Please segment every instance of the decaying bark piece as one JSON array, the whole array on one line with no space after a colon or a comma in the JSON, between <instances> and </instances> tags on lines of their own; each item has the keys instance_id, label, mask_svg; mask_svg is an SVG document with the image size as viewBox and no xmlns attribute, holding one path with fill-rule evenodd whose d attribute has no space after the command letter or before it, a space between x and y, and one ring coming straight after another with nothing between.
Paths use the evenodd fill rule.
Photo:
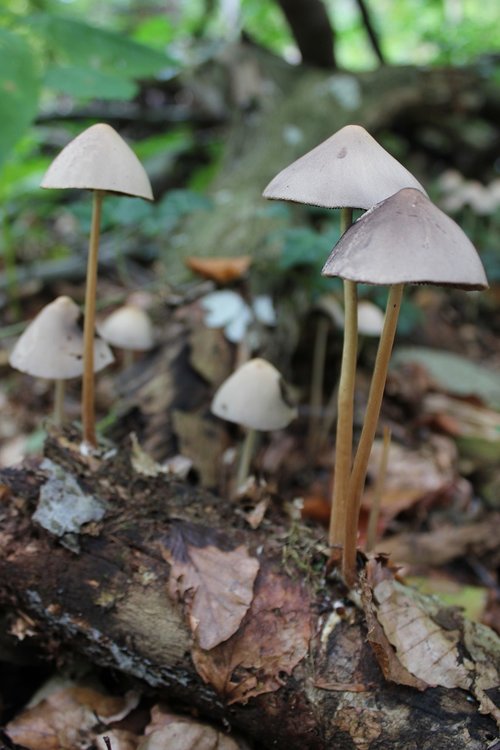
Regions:
<instances>
[{"instance_id":1,"label":"decaying bark piece","mask_svg":"<svg viewBox=\"0 0 500 750\"><path fill-rule=\"evenodd\" d=\"M49 469L25 467L0 473L0 601L9 613L12 630L18 618L29 618L31 639L52 654L83 653L95 663L117 669L150 685L163 696L174 696L213 720L224 719L256 740L260 747L318 750L435 748L481 750L498 734L494 721L478 712L478 705L465 690L433 687L424 691L386 681L368 641L363 613L341 599L343 592L322 578L320 553L313 559L299 546L302 538L311 546L311 531L297 526L277 503L271 504L258 530L248 529L242 508L162 476L146 476L133 470L128 444L113 457L102 459L81 456L77 441L66 435L49 437L46 448ZM203 617L194 607L189 587L182 587L184 553L174 546L180 531L199 568L205 552L239 568L234 598L240 608L231 625L232 634L213 648L203 648L191 619ZM107 509L103 519L86 522L78 531L57 537L31 519L50 471L76 479L85 498L94 497ZM282 553L290 541L291 524L297 542L291 555ZM171 567L165 558L176 563L176 584L172 586ZM247 609L247 584L253 587L253 599ZM488 700L495 700L494 690L486 690ZM301 567L290 567L295 556ZM215 642L222 636L217 623ZM203 594L211 597L211 586Z\"/></svg>"}]
</instances>

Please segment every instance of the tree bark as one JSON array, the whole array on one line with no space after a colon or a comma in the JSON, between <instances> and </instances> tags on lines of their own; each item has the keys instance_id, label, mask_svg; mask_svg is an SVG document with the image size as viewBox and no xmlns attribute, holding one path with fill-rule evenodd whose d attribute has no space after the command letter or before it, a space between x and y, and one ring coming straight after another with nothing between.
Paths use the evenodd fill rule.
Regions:
<instances>
[{"instance_id":1,"label":"tree bark","mask_svg":"<svg viewBox=\"0 0 500 750\"><path fill-rule=\"evenodd\" d=\"M303 63L322 68L334 69L336 65L334 47L334 33L325 6L321 0L279 0L279 4L287 20L301 54Z\"/></svg>"},{"instance_id":2,"label":"tree bark","mask_svg":"<svg viewBox=\"0 0 500 750\"><path fill-rule=\"evenodd\" d=\"M0 474L0 602L12 618L27 617L36 633L29 639L52 655L83 654L97 664L116 669L153 688L163 697L175 697L214 720L224 720L258 742L258 747L315 750L398 749L480 750L497 734L493 720L479 714L475 704L464 691L433 687L423 692L385 681L366 637L366 626L362 611L350 606L340 585L323 578L322 549L310 529L291 519L278 501L272 502L259 529L250 530L241 507L160 475L148 477L132 466L130 448L124 445L114 458L100 459L81 456L76 439L67 433L48 437L45 455L54 463L6 470ZM200 663L214 656L194 641L183 606L168 594L170 567L162 551L173 530L189 529L199 535L201 548L214 544L222 553L243 547L261 563L255 590L273 585L273 597L300 591L300 605L289 621L292 628L302 621L309 636L308 654L291 670L281 669L272 688L244 702L232 702L200 677ZM60 476L72 476L85 493L107 504L105 519L84 526L82 533L59 540L31 519L53 465ZM260 649L263 654L284 623L278 607L268 614ZM234 691L248 675L264 680L247 665L231 675Z\"/></svg>"}]
</instances>

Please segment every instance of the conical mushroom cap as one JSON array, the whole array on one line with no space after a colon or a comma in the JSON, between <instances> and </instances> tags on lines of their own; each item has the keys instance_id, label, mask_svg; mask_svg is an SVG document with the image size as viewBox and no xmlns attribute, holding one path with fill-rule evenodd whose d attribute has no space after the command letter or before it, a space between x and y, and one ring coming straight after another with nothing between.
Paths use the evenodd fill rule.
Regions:
<instances>
[{"instance_id":1,"label":"conical mushroom cap","mask_svg":"<svg viewBox=\"0 0 500 750\"><path fill-rule=\"evenodd\" d=\"M277 369L264 359L254 358L243 365L230 376L220 387L214 397L211 407L212 413L221 418L238 424L245 427L263 431L282 429L288 425L297 415L297 410L285 400L282 377Z\"/></svg>"},{"instance_id":2,"label":"conical mushroom cap","mask_svg":"<svg viewBox=\"0 0 500 750\"><path fill-rule=\"evenodd\" d=\"M403 188L410 187L425 191L412 174L393 157L361 126L348 125L284 169L268 185L262 194L265 198L291 201L328 208L339 208L346 207L368 209Z\"/></svg>"},{"instance_id":3,"label":"conical mushroom cap","mask_svg":"<svg viewBox=\"0 0 500 750\"><path fill-rule=\"evenodd\" d=\"M348 229L335 246L322 271L323 275L336 276L356 282L383 285L390 285L398 283L433 284L476 290L487 288L488 284L483 266L475 248L460 227L418 190L409 188L402 190L373 207Z\"/></svg>"},{"instance_id":4,"label":"conical mushroom cap","mask_svg":"<svg viewBox=\"0 0 500 750\"><path fill-rule=\"evenodd\" d=\"M54 160L48 169L41 183L42 188L55 188L59 189L74 188L97 190L124 194L154 200L149 179L142 165L135 154L117 132L108 124L96 124L85 130L67 145Z\"/></svg>"},{"instance_id":5,"label":"conical mushroom cap","mask_svg":"<svg viewBox=\"0 0 500 750\"><path fill-rule=\"evenodd\" d=\"M10 356L9 361L12 367L33 376L51 379L68 379L83 375L83 332L79 323L81 315L78 306L68 296L60 296L44 308L29 325L18 340ZM113 354L105 342L97 338L94 342L94 372L102 369L113 361Z\"/></svg>"},{"instance_id":6,"label":"conical mushroom cap","mask_svg":"<svg viewBox=\"0 0 500 750\"><path fill-rule=\"evenodd\" d=\"M113 346L136 351L145 351L151 349L154 344L153 326L147 313L138 306L129 304L119 308L109 315L98 327L99 335L106 341Z\"/></svg>"}]
</instances>

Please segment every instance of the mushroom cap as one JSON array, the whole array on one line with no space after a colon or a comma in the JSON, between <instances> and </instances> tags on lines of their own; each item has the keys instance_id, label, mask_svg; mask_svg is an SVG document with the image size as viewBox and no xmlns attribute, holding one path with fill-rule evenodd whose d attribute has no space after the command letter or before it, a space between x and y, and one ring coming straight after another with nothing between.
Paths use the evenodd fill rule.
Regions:
<instances>
[{"instance_id":1,"label":"mushroom cap","mask_svg":"<svg viewBox=\"0 0 500 750\"><path fill-rule=\"evenodd\" d=\"M141 308L135 305L128 304L119 308L109 315L98 327L99 335L112 346L137 351L145 351L151 349L154 345L154 336L152 323L148 314Z\"/></svg>"},{"instance_id":2,"label":"mushroom cap","mask_svg":"<svg viewBox=\"0 0 500 750\"><path fill-rule=\"evenodd\" d=\"M384 314L380 308L372 302L368 300L359 300L357 313L358 317L358 330L361 335L366 336L380 336L384 323Z\"/></svg>"},{"instance_id":3,"label":"mushroom cap","mask_svg":"<svg viewBox=\"0 0 500 750\"><path fill-rule=\"evenodd\" d=\"M469 290L480 290L488 287L485 272L477 252L468 238L458 225L438 208L419 190L406 188L378 204L368 211L344 233L327 260L322 271L323 275L336 276L356 282L383 285L400 283L431 284L457 287Z\"/></svg>"},{"instance_id":4,"label":"mushroom cap","mask_svg":"<svg viewBox=\"0 0 500 750\"><path fill-rule=\"evenodd\" d=\"M28 326L17 342L9 357L10 365L16 369L36 377L52 379L68 379L81 376L83 371L83 332L80 324L81 314L79 308L73 300L66 296L60 296L51 303L44 307ZM97 337L94 341L94 371L98 372L112 362L114 358L109 346Z\"/></svg>"},{"instance_id":5,"label":"mushroom cap","mask_svg":"<svg viewBox=\"0 0 500 750\"><path fill-rule=\"evenodd\" d=\"M221 418L238 424L248 428L264 431L281 429L287 426L297 415L297 408L288 404L284 391L284 384L280 373L273 365L261 358L255 358L248 361L234 372L219 388L214 397L211 407L212 413Z\"/></svg>"},{"instance_id":6,"label":"mushroom cap","mask_svg":"<svg viewBox=\"0 0 500 750\"><path fill-rule=\"evenodd\" d=\"M99 123L88 128L67 144L51 164L45 174L41 184L42 188L76 188L106 191L153 200L152 189L147 174L136 155L116 131L107 124Z\"/></svg>"},{"instance_id":7,"label":"mushroom cap","mask_svg":"<svg viewBox=\"0 0 500 750\"><path fill-rule=\"evenodd\" d=\"M411 173L384 149L363 127L356 125L347 125L276 175L263 192L264 197L271 199L280 199L329 208L349 207L367 209L405 187L413 187L425 193L424 189Z\"/></svg>"}]
</instances>

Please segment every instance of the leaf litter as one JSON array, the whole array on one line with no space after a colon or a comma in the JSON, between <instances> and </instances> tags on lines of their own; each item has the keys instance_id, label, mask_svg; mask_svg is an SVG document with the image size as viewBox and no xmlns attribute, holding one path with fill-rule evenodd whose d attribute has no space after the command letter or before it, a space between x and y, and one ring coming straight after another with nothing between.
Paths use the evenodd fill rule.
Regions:
<instances>
[{"instance_id":1,"label":"leaf litter","mask_svg":"<svg viewBox=\"0 0 500 750\"><path fill-rule=\"evenodd\" d=\"M190 629L201 649L212 649L229 638L236 632L252 601L254 582L260 567L257 558L250 556L244 544L228 551L219 548L213 542L214 534L192 524L178 523L173 525L171 533L162 546L162 555L171 566L167 592L173 600L182 601Z\"/></svg>"}]
</instances>

